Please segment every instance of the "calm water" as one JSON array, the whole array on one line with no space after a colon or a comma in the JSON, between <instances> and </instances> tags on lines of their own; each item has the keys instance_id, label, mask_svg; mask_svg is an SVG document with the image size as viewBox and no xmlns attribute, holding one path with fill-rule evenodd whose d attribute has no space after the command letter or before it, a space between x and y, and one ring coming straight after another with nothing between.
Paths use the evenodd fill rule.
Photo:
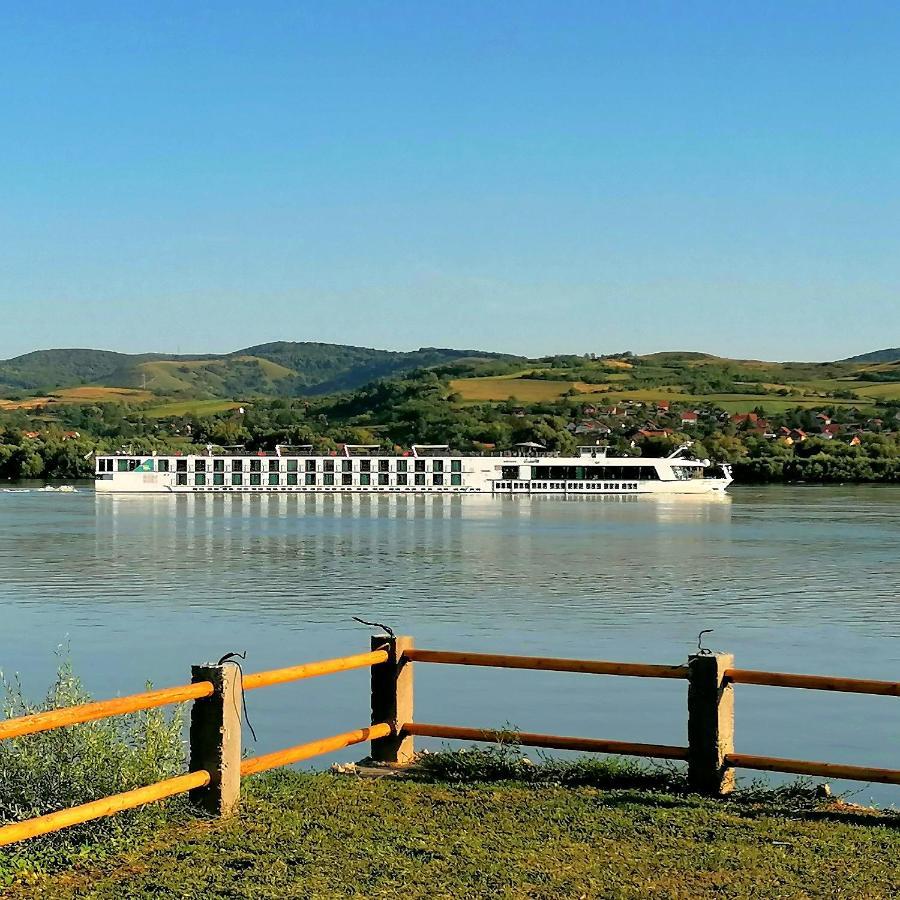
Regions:
<instances>
[{"instance_id":1,"label":"calm water","mask_svg":"<svg viewBox=\"0 0 900 900\"><path fill-rule=\"evenodd\" d=\"M708 644L734 652L740 667L893 679L900 677L900 490L891 488L791 488L736 489L726 500L642 499L305 497L95 496L88 488L73 494L0 492L0 669L20 673L30 694L43 692L55 666L54 648L67 643L77 669L98 698L187 681L190 664L246 648L251 671L359 651L368 646L368 631L350 620L353 614L387 623L425 647L679 663L686 659L701 628L714 628ZM685 741L685 685L663 681L419 665L416 672L418 720L489 727L509 724L528 730L669 743ZM744 752L900 767L900 711L896 700L739 686L736 745ZM252 693L247 698L262 752L358 726L367 722L367 672L353 672ZM859 796L900 805L900 789L873 786ZM359 747L335 759L362 756Z\"/></svg>"}]
</instances>

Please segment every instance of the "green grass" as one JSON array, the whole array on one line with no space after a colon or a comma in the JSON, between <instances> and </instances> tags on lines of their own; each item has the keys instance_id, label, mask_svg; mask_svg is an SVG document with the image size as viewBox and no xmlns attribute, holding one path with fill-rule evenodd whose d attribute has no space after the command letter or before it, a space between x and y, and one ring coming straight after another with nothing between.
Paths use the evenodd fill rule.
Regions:
<instances>
[{"instance_id":1,"label":"green grass","mask_svg":"<svg viewBox=\"0 0 900 900\"><path fill-rule=\"evenodd\" d=\"M459 394L463 401L474 402L501 401L513 398L523 402L536 402L557 400L573 387L580 391L593 392L605 390L603 385L588 385L559 380L546 380L522 378L518 375L508 376L464 378L450 381L450 390Z\"/></svg>"},{"instance_id":2,"label":"green grass","mask_svg":"<svg viewBox=\"0 0 900 900\"><path fill-rule=\"evenodd\" d=\"M234 409L246 404L233 401L211 400L186 400L162 404L150 407L144 410L144 415L150 418L161 418L186 415L210 415Z\"/></svg>"},{"instance_id":3,"label":"green grass","mask_svg":"<svg viewBox=\"0 0 900 900\"><path fill-rule=\"evenodd\" d=\"M580 778L566 777L563 767L549 774L509 780L502 762L490 772L474 752L474 764L445 759L414 780L358 778L284 771L247 780L240 815L224 822L198 821L169 825L145 845L98 860L87 859L54 877L22 873L8 897L63 898L293 898L679 898L892 897L900 893L900 821L894 816L866 812L837 804L828 809L816 805L808 790L770 792L748 791L736 799L713 801L682 793L664 775L652 780L631 779L603 778L605 763L581 763Z\"/></svg>"}]
</instances>

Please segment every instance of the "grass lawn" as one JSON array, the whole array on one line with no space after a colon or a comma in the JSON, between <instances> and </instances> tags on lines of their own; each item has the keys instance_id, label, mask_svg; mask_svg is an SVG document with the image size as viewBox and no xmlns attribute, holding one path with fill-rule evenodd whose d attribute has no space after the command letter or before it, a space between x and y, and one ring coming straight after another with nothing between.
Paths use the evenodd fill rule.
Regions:
<instances>
[{"instance_id":1,"label":"grass lawn","mask_svg":"<svg viewBox=\"0 0 900 900\"><path fill-rule=\"evenodd\" d=\"M750 797L718 802L667 791L512 781L464 783L348 777L283 771L247 780L241 814L227 822L191 821L172 824L142 845L99 861L86 858L63 875L32 877L6 894L10 897L31 898L288 898L708 898L896 897L900 892L900 820L896 816L864 814L845 808L824 809Z\"/></svg>"}]
</instances>

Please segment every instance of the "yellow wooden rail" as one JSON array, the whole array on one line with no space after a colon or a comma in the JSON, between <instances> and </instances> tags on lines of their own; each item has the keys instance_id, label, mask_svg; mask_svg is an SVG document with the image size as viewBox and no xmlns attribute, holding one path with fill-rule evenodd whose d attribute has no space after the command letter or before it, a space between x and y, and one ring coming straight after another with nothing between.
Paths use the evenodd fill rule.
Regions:
<instances>
[{"instance_id":1,"label":"yellow wooden rail","mask_svg":"<svg viewBox=\"0 0 900 900\"><path fill-rule=\"evenodd\" d=\"M0 722L0 740L22 736L138 711L211 696L214 689L210 682L204 681L193 684L145 692L118 698L62 708L7 720Z\"/></svg>"},{"instance_id":2,"label":"yellow wooden rail","mask_svg":"<svg viewBox=\"0 0 900 900\"><path fill-rule=\"evenodd\" d=\"M784 687L889 696L900 696L900 682L896 682L826 676L786 673L732 668L725 671L725 678L734 683Z\"/></svg>"},{"instance_id":3,"label":"yellow wooden rail","mask_svg":"<svg viewBox=\"0 0 900 900\"><path fill-rule=\"evenodd\" d=\"M0 846L56 831L210 785L210 773L202 770L188 773L147 786L38 817L0 827ZM119 715L212 696L215 689L210 681L201 682L48 711L0 722L0 739L9 739ZM241 763L241 775L248 775L307 759L351 745L388 736L392 732L389 724L377 724L246 760ZM388 654L384 649L371 652L252 674L245 677L243 688L247 690L379 664L388 661Z\"/></svg>"},{"instance_id":4,"label":"yellow wooden rail","mask_svg":"<svg viewBox=\"0 0 900 900\"><path fill-rule=\"evenodd\" d=\"M0 827L0 847L9 844L59 830L177 795L210 784L210 774L205 771L195 771L147 786L42 816Z\"/></svg>"},{"instance_id":5,"label":"yellow wooden rail","mask_svg":"<svg viewBox=\"0 0 900 900\"><path fill-rule=\"evenodd\" d=\"M686 679L688 669L684 666L675 666L616 662L592 660L448 651L421 649L404 650L404 657L412 661L447 664L566 672L623 676Z\"/></svg>"},{"instance_id":6,"label":"yellow wooden rail","mask_svg":"<svg viewBox=\"0 0 900 900\"><path fill-rule=\"evenodd\" d=\"M405 723L400 731L406 734L482 742L501 742L507 739L518 745L542 747L557 749L682 760L687 760L688 748L684 747L554 735L516 731L512 734L494 729L480 729L425 723Z\"/></svg>"},{"instance_id":7,"label":"yellow wooden rail","mask_svg":"<svg viewBox=\"0 0 900 900\"><path fill-rule=\"evenodd\" d=\"M402 672L404 663L419 662L649 678L688 679L689 667L592 660L420 649L409 646L402 650L390 638L376 639L370 652L244 675L242 688L246 691L329 674L391 663L390 672ZM240 776L247 776L307 759L367 741L398 740L415 735L470 741L503 741L506 731L412 722L398 726L393 717L411 716L411 704L406 714L397 710L377 715L379 719L392 719L365 727L244 760L240 764ZM0 739L15 738L63 727L186 701L212 697L218 689L208 680L24 716L0 722ZM0 846L51 832L196 789L212 788L214 779L208 771L195 771L144 787L0 828ZM726 767L900 784L900 770L787 759L726 752L719 762ZM882 681L728 668L724 670L724 682L892 696L900 696L900 682ZM519 745L667 759L695 761L692 750L686 747L525 732L516 732L513 739ZM380 677L378 691L391 690L396 674L385 680Z\"/></svg>"},{"instance_id":8,"label":"yellow wooden rail","mask_svg":"<svg viewBox=\"0 0 900 900\"><path fill-rule=\"evenodd\" d=\"M789 759L735 753L726 755L725 760L727 765L735 767L802 775L828 777L879 783L900 784L900 770Z\"/></svg>"},{"instance_id":9,"label":"yellow wooden rail","mask_svg":"<svg viewBox=\"0 0 900 900\"><path fill-rule=\"evenodd\" d=\"M240 770L242 777L288 765L366 741L386 737L391 734L391 725L382 723L299 745L271 753L242 760Z\"/></svg>"},{"instance_id":10,"label":"yellow wooden rail","mask_svg":"<svg viewBox=\"0 0 900 900\"><path fill-rule=\"evenodd\" d=\"M388 661L388 653L383 649L360 654L310 663L245 675L243 681L243 690L247 691L278 684L360 668L368 667Z\"/></svg>"}]
</instances>

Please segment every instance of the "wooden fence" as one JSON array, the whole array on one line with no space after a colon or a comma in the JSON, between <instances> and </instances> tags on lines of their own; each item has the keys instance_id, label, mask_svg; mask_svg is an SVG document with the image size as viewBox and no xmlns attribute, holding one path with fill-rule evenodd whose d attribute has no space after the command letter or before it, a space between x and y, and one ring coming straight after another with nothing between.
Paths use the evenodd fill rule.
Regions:
<instances>
[{"instance_id":1,"label":"wooden fence","mask_svg":"<svg viewBox=\"0 0 900 900\"><path fill-rule=\"evenodd\" d=\"M739 768L885 783L900 784L900 770L740 754L734 751L734 685L747 684L900 697L900 683L894 682L736 669L731 654L700 652L679 666L415 649L412 637L373 636L370 652L242 676L232 663L193 666L190 684L0 721L0 741L132 712L191 701L189 772L151 785L28 820L0 827L0 847L187 792L197 807L220 817L231 814L239 801L241 778L370 741L373 761L402 767L413 760L415 735L456 740L493 742L504 738L499 730L415 722L413 718L413 663L424 663L523 669L615 676L687 680L688 738L686 747L517 731L515 738L521 745L686 761L690 788L705 795L720 796L733 790L735 769ZM241 708L245 691L361 668L371 669L371 725L255 757L241 758Z\"/></svg>"}]
</instances>

